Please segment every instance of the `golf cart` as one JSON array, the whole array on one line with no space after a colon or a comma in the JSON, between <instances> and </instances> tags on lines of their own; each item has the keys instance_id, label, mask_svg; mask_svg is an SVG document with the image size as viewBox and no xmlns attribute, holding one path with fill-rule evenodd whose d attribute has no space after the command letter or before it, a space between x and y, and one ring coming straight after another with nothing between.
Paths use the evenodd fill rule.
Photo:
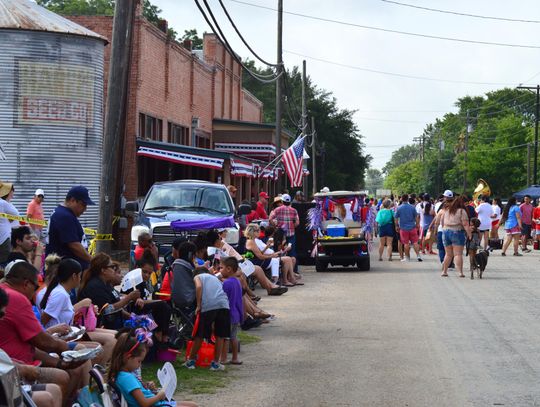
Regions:
<instances>
[{"instance_id":1,"label":"golf cart","mask_svg":"<svg viewBox=\"0 0 540 407\"><path fill-rule=\"evenodd\" d=\"M343 191L334 191L336 192L318 193L314 195L316 206L309 211L308 217L309 221L308 228L313 232L315 246L313 252L317 272L326 271L329 265L346 267L355 266L362 271L370 270L369 239L374 218L371 212L367 207L363 211L365 194L361 192Z\"/></svg>"}]
</instances>

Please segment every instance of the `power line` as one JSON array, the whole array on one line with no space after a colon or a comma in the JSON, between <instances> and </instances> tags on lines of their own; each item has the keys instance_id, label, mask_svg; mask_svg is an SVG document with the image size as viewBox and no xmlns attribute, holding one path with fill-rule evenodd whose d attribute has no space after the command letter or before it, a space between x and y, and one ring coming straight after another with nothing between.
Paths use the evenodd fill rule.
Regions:
<instances>
[{"instance_id":1,"label":"power line","mask_svg":"<svg viewBox=\"0 0 540 407\"><path fill-rule=\"evenodd\" d=\"M280 65L278 64L274 64L266 61L259 56L246 41L238 29L230 15L224 4L222 0L219 0L219 2L230 23L243 43L259 61L260 61L269 66L276 67Z\"/></svg>"},{"instance_id":2,"label":"power line","mask_svg":"<svg viewBox=\"0 0 540 407\"><path fill-rule=\"evenodd\" d=\"M505 21L510 22L533 23L540 23L540 21L536 20L517 19L498 17L465 13L457 12L453 11L436 9L409 4L390 0L380 0L384 2L402 6L418 9L429 11L462 16L484 19Z\"/></svg>"},{"instance_id":3,"label":"power line","mask_svg":"<svg viewBox=\"0 0 540 407\"><path fill-rule=\"evenodd\" d=\"M520 144L515 146L496 148L487 149L475 150L469 150L468 153L480 153L487 152L500 151L513 149L522 147L532 143L523 143L525 144Z\"/></svg>"},{"instance_id":4,"label":"power line","mask_svg":"<svg viewBox=\"0 0 540 407\"><path fill-rule=\"evenodd\" d=\"M234 51L226 39L222 34L221 30L217 24L217 22L213 16L206 1L204 0L206 7L208 8L213 20L218 28L216 29L206 14L206 13L200 4L198 0L194 0L199 10L203 16L206 22L214 33L223 44L224 46L231 55L242 67L247 73L255 79L263 83L273 83L278 79L281 74L273 77L272 79L264 79L269 77L267 76L261 75L251 71L241 60Z\"/></svg>"},{"instance_id":5,"label":"power line","mask_svg":"<svg viewBox=\"0 0 540 407\"><path fill-rule=\"evenodd\" d=\"M396 34L442 40L449 41L486 45L521 48L540 49L540 46L533 45L504 43L474 40L448 37L402 31L364 25L327 18L319 17L295 12L283 11L284 13L310 19L315 20L328 22L348 26ZM250 6L275 11L277 11L277 9L270 7L255 4L239 0L229 0L233 2Z\"/></svg>"},{"instance_id":6,"label":"power line","mask_svg":"<svg viewBox=\"0 0 540 407\"><path fill-rule=\"evenodd\" d=\"M294 55L325 63L337 66L368 72L385 75L398 77L412 79L429 81L453 83L463 84L484 85L504 86L511 85L515 85L514 83L504 82L490 82L468 81L457 80L437 78L428 77L413 75L391 72L362 67L341 63L320 58L307 55L284 49L284 52Z\"/></svg>"}]
</instances>

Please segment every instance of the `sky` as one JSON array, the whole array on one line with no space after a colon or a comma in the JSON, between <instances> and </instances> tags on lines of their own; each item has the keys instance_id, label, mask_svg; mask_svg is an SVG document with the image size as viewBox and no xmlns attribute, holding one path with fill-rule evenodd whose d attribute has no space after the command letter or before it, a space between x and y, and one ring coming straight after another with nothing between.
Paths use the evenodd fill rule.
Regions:
<instances>
[{"instance_id":1,"label":"sky","mask_svg":"<svg viewBox=\"0 0 540 407\"><path fill-rule=\"evenodd\" d=\"M461 13L509 19L538 21L531 23L468 17L413 8L382 0L283 0L285 14L283 18L283 59L286 67L301 66L304 58L307 62L307 73L318 87L333 92L340 108L355 110L354 119L363 138L365 152L373 156L372 167L381 169L390 158L393 151L421 135L425 126L446 113L457 111L454 105L459 97L482 95L492 90L526 83L534 86L540 82L540 3L536 0L505 1L501 0L395 0L400 3ZM277 12L231 0L222 0L241 32L254 50L268 62L276 62ZM152 0L162 11L161 16L180 34L195 27L200 34L211 31L193 0ZM244 59L254 58L235 33L222 10L218 0L207 0L233 49ZM451 41L392 33L357 27L349 24L360 25L433 36L539 47L534 48L499 46ZM278 0L241 0L251 4L276 9ZM359 70L359 68L438 80L419 80ZM297 13L347 23L341 24L293 15L286 12ZM485 82L480 84L445 82L441 80L468 82Z\"/></svg>"}]
</instances>

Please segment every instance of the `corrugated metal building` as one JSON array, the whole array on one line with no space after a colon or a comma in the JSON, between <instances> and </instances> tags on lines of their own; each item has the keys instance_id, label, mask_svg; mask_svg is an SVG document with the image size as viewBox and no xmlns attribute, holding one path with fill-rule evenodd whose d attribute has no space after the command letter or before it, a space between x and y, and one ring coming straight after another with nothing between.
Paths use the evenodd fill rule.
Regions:
<instances>
[{"instance_id":1,"label":"corrugated metal building","mask_svg":"<svg viewBox=\"0 0 540 407\"><path fill-rule=\"evenodd\" d=\"M94 202L99 202L99 192L103 127L103 75L105 38L75 23L49 11L28 0L0 0L0 180L15 183L15 196L13 202L22 214L37 188L44 188L46 196L44 204L46 218L50 215L55 207L62 202L69 188L74 185L86 185ZM97 226L98 207L90 207L80 221L86 226Z\"/></svg>"}]
</instances>

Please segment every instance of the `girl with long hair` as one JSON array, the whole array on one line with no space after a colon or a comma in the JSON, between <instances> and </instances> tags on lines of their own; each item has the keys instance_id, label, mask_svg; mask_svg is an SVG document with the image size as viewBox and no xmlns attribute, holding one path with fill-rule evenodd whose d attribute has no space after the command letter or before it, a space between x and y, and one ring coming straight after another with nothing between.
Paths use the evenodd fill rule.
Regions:
<instances>
[{"instance_id":1,"label":"girl with long hair","mask_svg":"<svg viewBox=\"0 0 540 407\"><path fill-rule=\"evenodd\" d=\"M506 257L506 251L513 240L514 256L522 256L522 254L518 251L521 233L522 224L521 219L521 213L515 197L511 197L508 202L503 211L500 224L504 224L506 235L506 239L503 246L501 255Z\"/></svg>"},{"instance_id":2,"label":"girl with long hair","mask_svg":"<svg viewBox=\"0 0 540 407\"><path fill-rule=\"evenodd\" d=\"M457 197L448 205L441 216L441 221L443 236L443 242L445 249L445 256L443 264L443 270L441 276L447 277L448 269L453 259L459 273L459 277L465 277L463 270L463 250L466 241L466 237L470 238L471 230L470 232L469 219L465 207L466 200L462 197Z\"/></svg>"},{"instance_id":3,"label":"girl with long hair","mask_svg":"<svg viewBox=\"0 0 540 407\"><path fill-rule=\"evenodd\" d=\"M117 337L117 341L114 349L113 356L107 373L108 383L120 392L127 403L128 407L174 406L197 407L196 403L186 402L179 403L172 401L166 401L165 391L161 388L158 392L153 382L143 383L137 374L141 367L142 363L146 356L148 349L152 344L151 334L140 327L139 329L120 333Z\"/></svg>"}]
</instances>

